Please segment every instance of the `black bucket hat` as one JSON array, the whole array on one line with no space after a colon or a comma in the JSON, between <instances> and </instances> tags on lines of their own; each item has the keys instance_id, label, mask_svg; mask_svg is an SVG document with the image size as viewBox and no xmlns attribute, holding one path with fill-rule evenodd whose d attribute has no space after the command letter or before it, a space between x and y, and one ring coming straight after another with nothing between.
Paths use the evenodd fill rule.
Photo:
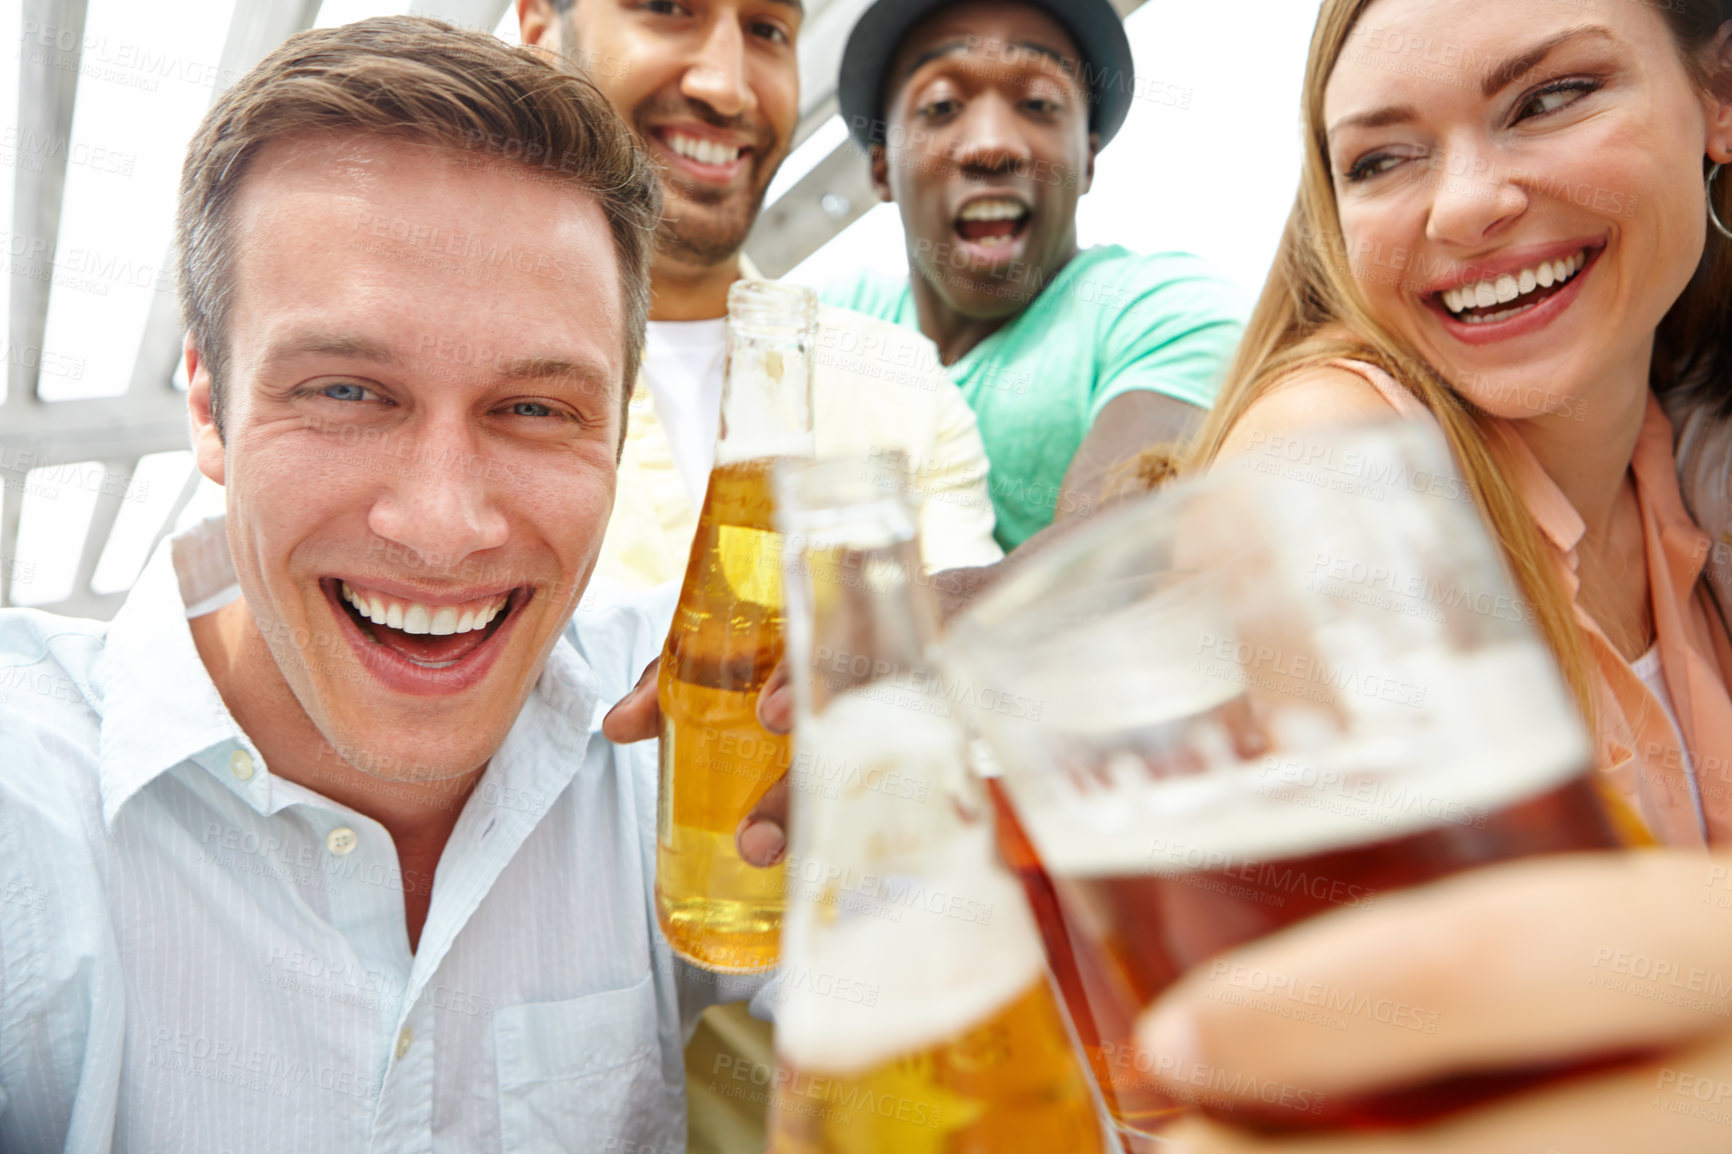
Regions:
<instances>
[{"instance_id":1,"label":"black bucket hat","mask_svg":"<svg viewBox=\"0 0 1732 1154\"><path fill-rule=\"evenodd\" d=\"M853 138L863 147L884 141L883 98L889 65L910 30L931 14L957 2L953 0L879 0L862 14L849 36L842 57L838 89L839 108ZM1108 0L1023 0L1050 16L1067 31L1081 55L1082 78L1090 89L1090 128L1105 146L1123 124L1134 94L1134 72L1131 50L1121 18Z\"/></svg>"}]
</instances>

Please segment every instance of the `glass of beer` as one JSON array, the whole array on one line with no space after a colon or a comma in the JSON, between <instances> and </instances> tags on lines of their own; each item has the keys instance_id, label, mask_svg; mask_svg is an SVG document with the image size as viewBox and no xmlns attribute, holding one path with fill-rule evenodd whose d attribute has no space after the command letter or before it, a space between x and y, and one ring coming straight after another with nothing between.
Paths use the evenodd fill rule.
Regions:
<instances>
[{"instance_id":1,"label":"glass of beer","mask_svg":"<svg viewBox=\"0 0 1732 1154\"><path fill-rule=\"evenodd\" d=\"M944 651L952 675L994 689L977 695L974 719L1002 771L993 788L1005 855L1024 880L1055 976L1110 1112L1127 1137L1153 1136L1183 1111L1200 1107L1268 1128L1393 1125L1448 1110L1536 1072L1502 1072L1355 1101L1332 1101L1299 1086L1266 1096L1253 1119L1225 1093L1232 1071L1177 1069L1171 1057L1137 1051L1133 1022L1165 987L1195 967L1209 967L1213 995L1339 1030L1437 1029L1425 1008L1365 1005L1350 991L1312 989L1284 975L1241 975L1218 955L1311 916L1370 905L1385 892L1520 855L1613 848L1618 842L1590 773L1591 747L1572 697L1511 583L1439 436L1415 423L1290 439L1103 516L1026 562L954 621ZM1186 1091L1165 1091L1156 1074L1179 1078Z\"/></svg>"},{"instance_id":2,"label":"glass of beer","mask_svg":"<svg viewBox=\"0 0 1732 1154\"><path fill-rule=\"evenodd\" d=\"M656 897L659 921L672 950L694 963L717 972L752 972L776 965L784 884L784 867L758 868L743 862L734 843L737 826L788 767L788 739L765 732L755 717L758 693L783 655L781 539L773 524L772 466L778 461L812 456L810 369L816 329L816 296L808 289L758 281L739 281L730 288L721 417L714 464L658 677L661 716Z\"/></svg>"},{"instance_id":3,"label":"glass of beer","mask_svg":"<svg viewBox=\"0 0 1732 1154\"><path fill-rule=\"evenodd\" d=\"M786 542L790 662L797 702L791 796L788 906L784 920L771 1126L774 1154L898 1151L1096 1154L1107 1133L1043 966L1040 938L1016 879L997 858L989 803L967 768L966 736L928 656L939 618L929 589L922 585L915 521L898 463L880 469L837 461L781 469L780 518Z\"/></svg>"}]
</instances>

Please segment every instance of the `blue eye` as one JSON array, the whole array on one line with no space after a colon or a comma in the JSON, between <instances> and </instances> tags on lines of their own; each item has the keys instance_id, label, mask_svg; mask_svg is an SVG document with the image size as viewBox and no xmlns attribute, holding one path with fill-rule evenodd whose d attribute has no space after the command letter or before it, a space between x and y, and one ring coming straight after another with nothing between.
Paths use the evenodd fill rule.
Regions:
<instances>
[{"instance_id":1,"label":"blue eye","mask_svg":"<svg viewBox=\"0 0 1732 1154\"><path fill-rule=\"evenodd\" d=\"M368 392L364 387L353 383L340 383L327 386L321 389L321 395L340 401L361 401L366 399Z\"/></svg>"},{"instance_id":2,"label":"blue eye","mask_svg":"<svg viewBox=\"0 0 1732 1154\"><path fill-rule=\"evenodd\" d=\"M552 415L553 411L549 406L534 402L517 402L512 405L512 415L531 417L543 417Z\"/></svg>"}]
</instances>

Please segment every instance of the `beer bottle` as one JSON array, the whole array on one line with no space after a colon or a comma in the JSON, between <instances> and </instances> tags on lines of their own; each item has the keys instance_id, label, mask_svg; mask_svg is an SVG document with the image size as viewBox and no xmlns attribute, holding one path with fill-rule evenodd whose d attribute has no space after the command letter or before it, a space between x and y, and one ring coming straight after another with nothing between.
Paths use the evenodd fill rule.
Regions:
<instances>
[{"instance_id":1,"label":"beer bottle","mask_svg":"<svg viewBox=\"0 0 1732 1154\"><path fill-rule=\"evenodd\" d=\"M663 654L657 687L662 718L658 812L657 911L664 934L675 952L697 964L719 972L751 972L775 965L783 900L783 868L755 868L741 860L734 841L737 825L788 766L788 740L761 729L755 712L758 693L783 654L781 542L772 522L771 466L777 460L812 456L809 376L817 305L811 290L759 281L739 281L730 290L721 417L715 458L676 612Z\"/></svg>"},{"instance_id":2,"label":"beer bottle","mask_svg":"<svg viewBox=\"0 0 1732 1154\"><path fill-rule=\"evenodd\" d=\"M968 766L967 737L928 659L939 619L930 591L921 584L914 509L900 487L901 469L827 460L778 469L778 522L784 534L789 617L789 659L797 701L787 908L778 988L777 1055L770 1123L774 1154L838 1154L873 1151L1027 1154L1100 1151L1104 1139L1096 1107L1044 968L1041 941L1017 881L996 857L991 804Z\"/></svg>"}]
</instances>

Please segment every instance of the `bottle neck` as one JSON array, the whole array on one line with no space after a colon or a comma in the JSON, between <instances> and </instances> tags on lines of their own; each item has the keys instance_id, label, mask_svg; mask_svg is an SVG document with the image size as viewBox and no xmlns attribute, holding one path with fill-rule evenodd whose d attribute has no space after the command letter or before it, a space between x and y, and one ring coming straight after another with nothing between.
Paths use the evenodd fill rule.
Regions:
<instances>
[{"instance_id":1,"label":"bottle neck","mask_svg":"<svg viewBox=\"0 0 1732 1154\"><path fill-rule=\"evenodd\" d=\"M837 460L783 468L777 481L778 525L783 533L789 616L788 660L795 680L797 705L807 716L821 711L838 695L875 683L924 689L932 680L931 653L940 622L931 588L923 582L916 515L907 490L904 457L892 451L865 463Z\"/></svg>"},{"instance_id":2,"label":"bottle neck","mask_svg":"<svg viewBox=\"0 0 1732 1154\"><path fill-rule=\"evenodd\" d=\"M816 299L809 290L765 282L739 281L730 292L723 388L716 458L718 467L745 460L782 457L809 458L813 453L811 406L811 368L816 336Z\"/></svg>"}]
</instances>

